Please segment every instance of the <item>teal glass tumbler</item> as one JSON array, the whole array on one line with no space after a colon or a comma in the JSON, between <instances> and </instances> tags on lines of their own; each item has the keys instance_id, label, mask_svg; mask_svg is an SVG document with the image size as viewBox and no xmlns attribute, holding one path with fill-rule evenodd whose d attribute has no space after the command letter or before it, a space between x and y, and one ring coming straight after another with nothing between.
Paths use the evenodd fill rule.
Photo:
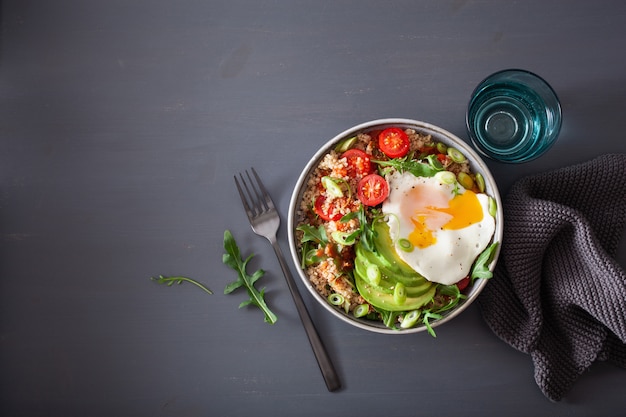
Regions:
<instances>
[{"instance_id":1,"label":"teal glass tumbler","mask_svg":"<svg viewBox=\"0 0 626 417\"><path fill-rule=\"evenodd\" d=\"M525 70L515 69L507 69L495 73L487 77L476 87L471 96L466 115L467 130L474 147L483 155L498 161L510 163L520 163L530 161L542 155L553 145L559 134L562 122L562 113L559 100L555 92L547 82L537 75Z\"/></svg>"}]
</instances>

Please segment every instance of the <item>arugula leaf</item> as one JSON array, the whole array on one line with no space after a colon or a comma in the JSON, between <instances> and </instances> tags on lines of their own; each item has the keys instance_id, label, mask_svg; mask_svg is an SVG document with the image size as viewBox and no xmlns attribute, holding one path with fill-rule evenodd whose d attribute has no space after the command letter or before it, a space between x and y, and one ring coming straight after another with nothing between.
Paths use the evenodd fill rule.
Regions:
<instances>
[{"instance_id":1,"label":"arugula leaf","mask_svg":"<svg viewBox=\"0 0 626 417\"><path fill-rule=\"evenodd\" d=\"M317 228L307 224L304 224L297 227L297 230L302 231L304 234L301 240L302 243L309 242L309 241L317 243L323 246L327 244L328 240L325 229L322 224Z\"/></svg>"},{"instance_id":2,"label":"arugula leaf","mask_svg":"<svg viewBox=\"0 0 626 417\"><path fill-rule=\"evenodd\" d=\"M203 290L209 294L214 294L211 290L197 281L193 279L186 277L182 276L166 277L160 274L158 278L153 277L149 278L159 284L164 284L168 286L171 286L175 284L178 285L182 284L183 282L187 282L195 285Z\"/></svg>"},{"instance_id":3,"label":"arugula leaf","mask_svg":"<svg viewBox=\"0 0 626 417\"><path fill-rule=\"evenodd\" d=\"M422 321L425 326L427 330L427 331L431 336L436 338L436 334L430 323L430 320L437 320L442 318L442 315L435 313L432 312L427 310L423 312L424 315Z\"/></svg>"},{"instance_id":4,"label":"arugula leaf","mask_svg":"<svg viewBox=\"0 0 626 417\"><path fill-rule=\"evenodd\" d=\"M472 269L470 276L472 284L477 278L488 279L492 277L493 273L488 269L489 265L492 261L495 253L498 246L498 242L495 242L485 249L478 257Z\"/></svg>"},{"instance_id":5,"label":"arugula leaf","mask_svg":"<svg viewBox=\"0 0 626 417\"><path fill-rule=\"evenodd\" d=\"M398 158L385 161L379 160L373 160L371 161L383 167L392 167L401 172L407 171L417 177L431 177L441 170L437 169L430 165L417 160L411 159L407 157L403 158Z\"/></svg>"},{"instance_id":6,"label":"arugula leaf","mask_svg":"<svg viewBox=\"0 0 626 417\"><path fill-rule=\"evenodd\" d=\"M431 311L434 313L441 313L450 310L458 305L460 301L468 297L461 293L457 285L443 285L439 284L439 294L445 295L449 297L448 303Z\"/></svg>"},{"instance_id":7,"label":"arugula leaf","mask_svg":"<svg viewBox=\"0 0 626 417\"><path fill-rule=\"evenodd\" d=\"M264 300L265 288L259 291L255 288L254 284L264 275L265 271L261 269L258 270L251 275L247 274L246 269L247 265L254 255L250 255L244 260L242 260L239 247L238 247L232 234L228 229L224 233L224 248L226 252L223 256L223 263L235 270L238 274L238 279L227 285L224 290L224 294L229 294L241 287L245 287L250 298L239 305L239 308L250 305L256 306L262 310L265 316L264 321L270 324L274 324L277 320L277 316L271 311Z\"/></svg>"},{"instance_id":8,"label":"arugula leaf","mask_svg":"<svg viewBox=\"0 0 626 417\"><path fill-rule=\"evenodd\" d=\"M365 208L363 204L361 204L358 211L349 213L343 216L340 220L340 222L345 223L355 218L359 221L359 228L358 232L360 236L361 243L366 250L373 252L374 250L374 240L376 233L372 227L367 220L365 212Z\"/></svg>"},{"instance_id":9,"label":"arugula leaf","mask_svg":"<svg viewBox=\"0 0 626 417\"><path fill-rule=\"evenodd\" d=\"M375 311L379 313L383 322L388 328L396 330L399 328L396 325L397 319L403 312L390 311L374 307Z\"/></svg>"},{"instance_id":10,"label":"arugula leaf","mask_svg":"<svg viewBox=\"0 0 626 417\"><path fill-rule=\"evenodd\" d=\"M297 227L297 230L304 232L301 240L302 246L302 251L301 268L303 269L307 266L318 262L325 258L321 257L315 256L316 250L313 245L313 243L317 244L317 248L324 247L328 244L328 240L325 228L322 224L317 228L314 227L308 224L304 224Z\"/></svg>"}]
</instances>

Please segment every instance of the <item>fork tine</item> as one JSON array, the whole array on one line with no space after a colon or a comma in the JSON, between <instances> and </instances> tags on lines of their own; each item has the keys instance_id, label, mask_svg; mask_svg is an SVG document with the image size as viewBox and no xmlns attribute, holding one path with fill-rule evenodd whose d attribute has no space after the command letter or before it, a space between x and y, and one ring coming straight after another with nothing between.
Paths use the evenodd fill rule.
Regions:
<instances>
[{"instance_id":1,"label":"fork tine","mask_svg":"<svg viewBox=\"0 0 626 417\"><path fill-rule=\"evenodd\" d=\"M272 200L269 193L258 175L254 169L255 168L251 168L252 171L255 177L263 196L263 199L267 209L273 209L275 208Z\"/></svg>"},{"instance_id":2,"label":"fork tine","mask_svg":"<svg viewBox=\"0 0 626 417\"><path fill-rule=\"evenodd\" d=\"M255 182L252 178L247 170L245 171L252 189L254 190L256 204L254 205L258 208L259 214L268 210L269 208L265 200L258 190L263 188L262 182L260 185L260 179L252 167L251 169L255 175L257 182L256 180L258 186L255 186Z\"/></svg>"},{"instance_id":3,"label":"fork tine","mask_svg":"<svg viewBox=\"0 0 626 417\"><path fill-rule=\"evenodd\" d=\"M247 215L250 219L255 216L255 211L251 208L247 197L244 192L240 183L236 176L234 176L234 179L243 205ZM241 180L244 186L247 190L247 188L246 184L242 176Z\"/></svg>"}]
</instances>

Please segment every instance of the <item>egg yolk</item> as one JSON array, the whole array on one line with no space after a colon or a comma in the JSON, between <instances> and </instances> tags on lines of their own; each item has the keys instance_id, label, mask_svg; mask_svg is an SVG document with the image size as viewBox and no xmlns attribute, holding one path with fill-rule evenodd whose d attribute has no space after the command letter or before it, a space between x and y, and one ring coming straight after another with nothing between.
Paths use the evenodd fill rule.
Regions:
<instances>
[{"instance_id":1,"label":"egg yolk","mask_svg":"<svg viewBox=\"0 0 626 417\"><path fill-rule=\"evenodd\" d=\"M452 216L449 222L443 226L443 230L459 230L479 222L483 219L483 212L482 207L475 193L469 190L461 194L455 196L449 203L449 207L445 208L434 208L434 210L448 214Z\"/></svg>"},{"instance_id":2,"label":"egg yolk","mask_svg":"<svg viewBox=\"0 0 626 417\"><path fill-rule=\"evenodd\" d=\"M478 198L474 192L467 190L462 194L456 195L447 202L447 207L438 206L445 202L438 198L437 205L432 204L432 199L413 200L412 213L410 217L414 227L411 233L409 234L408 239L415 247L423 249L436 243L437 239L434 230L440 229L445 230L459 230L479 222L483 219L483 210ZM424 196L423 190L419 191L415 187L412 197Z\"/></svg>"},{"instance_id":3,"label":"egg yolk","mask_svg":"<svg viewBox=\"0 0 626 417\"><path fill-rule=\"evenodd\" d=\"M415 247L422 249L426 247L430 246L436 243L436 238L432 231L427 227L426 222L426 216L419 216L416 218L412 218L411 220L414 226L413 231L409 234L408 239Z\"/></svg>"}]
</instances>

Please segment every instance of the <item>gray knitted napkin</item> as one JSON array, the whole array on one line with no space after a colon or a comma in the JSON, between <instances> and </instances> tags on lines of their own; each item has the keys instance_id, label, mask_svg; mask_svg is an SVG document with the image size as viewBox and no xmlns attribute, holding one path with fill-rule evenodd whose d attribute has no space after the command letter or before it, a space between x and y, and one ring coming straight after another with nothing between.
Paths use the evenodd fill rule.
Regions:
<instances>
[{"instance_id":1,"label":"gray knitted napkin","mask_svg":"<svg viewBox=\"0 0 626 417\"><path fill-rule=\"evenodd\" d=\"M579 376L596 361L607 361L626 369L626 274L615 259L626 222L626 154L608 154L581 164L522 179L513 185L504 202L504 234L500 257L494 275L478 299L483 318L494 333L511 346L531 356L536 383L547 398L555 402L563 399Z\"/></svg>"}]
</instances>

